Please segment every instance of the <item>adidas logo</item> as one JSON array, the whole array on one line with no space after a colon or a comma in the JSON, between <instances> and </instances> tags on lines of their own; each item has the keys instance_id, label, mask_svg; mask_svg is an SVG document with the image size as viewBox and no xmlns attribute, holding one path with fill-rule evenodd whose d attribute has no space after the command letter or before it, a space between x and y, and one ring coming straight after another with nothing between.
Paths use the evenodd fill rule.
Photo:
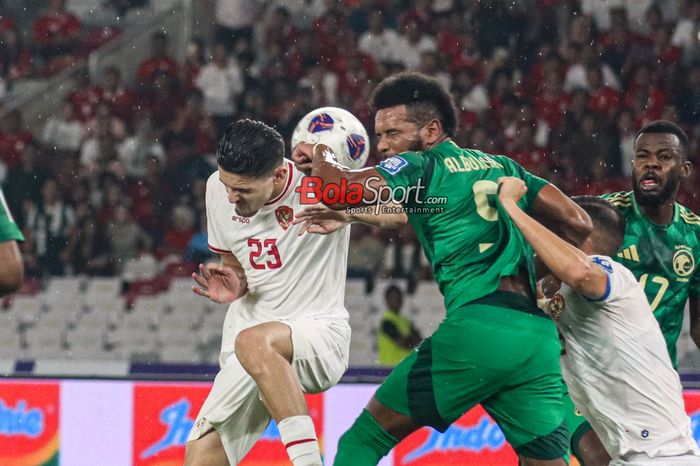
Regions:
<instances>
[{"instance_id":1,"label":"adidas logo","mask_svg":"<svg viewBox=\"0 0 700 466\"><path fill-rule=\"evenodd\" d=\"M622 251L617 254L617 257L623 258L629 260L637 262L641 262L640 261L637 250L636 245L632 245L627 248L623 249Z\"/></svg>"}]
</instances>

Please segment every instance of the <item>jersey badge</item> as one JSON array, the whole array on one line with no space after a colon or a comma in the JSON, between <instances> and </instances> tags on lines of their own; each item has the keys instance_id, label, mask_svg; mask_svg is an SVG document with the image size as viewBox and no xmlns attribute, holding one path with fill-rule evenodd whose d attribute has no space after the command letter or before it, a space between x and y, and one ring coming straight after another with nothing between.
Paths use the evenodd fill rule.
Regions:
<instances>
[{"instance_id":1,"label":"jersey badge","mask_svg":"<svg viewBox=\"0 0 700 466\"><path fill-rule=\"evenodd\" d=\"M548 307L548 312L551 318L555 321L559 321L564 311L565 307L565 302L564 298L561 294L557 293L549 300Z\"/></svg>"},{"instance_id":2,"label":"jersey badge","mask_svg":"<svg viewBox=\"0 0 700 466\"><path fill-rule=\"evenodd\" d=\"M686 246L676 246L677 251L675 253L672 260L674 272L681 277L687 277L692 274L695 268L695 264L691 249Z\"/></svg>"},{"instance_id":3,"label":"jersey badge","mask_svg":"<svg viewBox=\"0 0 700 466\"><path fill-rule=\"evenodd\" d=\"M393 175L397 173L402 169L408 165L408 162L403 158L398 156L394 156L387 159L381 162L379 166L385 170L390 174Z\"/></svg>"},{"instance_id":4,"label":"jersey badge","mask_svg":"<svg viewBox=\"0 0 700 466\"><path fill-rule=\"evenodd\" d=\"M276 219L281 227L286 231L289 227L293 221L294 213L292 208L288 206L279 206L275 211L275 215Z\"/></svg>"}]
</instances>

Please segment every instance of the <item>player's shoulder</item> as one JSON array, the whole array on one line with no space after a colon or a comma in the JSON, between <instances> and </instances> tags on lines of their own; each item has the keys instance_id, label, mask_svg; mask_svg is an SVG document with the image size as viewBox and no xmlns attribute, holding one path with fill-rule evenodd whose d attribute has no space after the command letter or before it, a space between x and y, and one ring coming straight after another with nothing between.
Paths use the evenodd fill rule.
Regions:
<instances>
[{"instance_id":1,"label":"player's shoulder","mask_svg":"<svg viewBox=\"0 0 700 466\"><path fill-rule=\"evenodd\" d=\"M223 195L225 198L226 194L226 190L225 186L221 182L219 176L219 171L217 170L208 177L206 184L206 196L208 201L211 201L215 199L219 198Z\"/></svg>"},{"instance_id":2,"label":"player's shoulder","mask_svg":"<svg viewBox=\"0 0 700 466\"><path fill-rule=\"evenodd\" d=\"M602 198L610 202L616 207L621 210L626 210L632 206L632 192L616 192L614 193L604 194L600 196Z\"/></svg>"},{"instance_id":3,"label":"player's shoulder","mask_svg":"<svg viewBox=\"0 0 700 466\"><path fill-rule=\"evenodd\" d=\"M618 288L624 283L623 289L612 290L617 294L625 289L636 285L637 281L632 271L622 264L611 257L602 255L591 255L590 257L592 261L600 266L609 275L612 287L615 288L614 283Z\"/></svg>"},{"instance_id":4,"label":"player's shoulder","mask_svg":"<svg viewBox=\"0 0 700 466\"><path fill-rule=\"evenodd\" d=\"M679 216L679 221L684 224L688 226L695 231L700 232L700 217L696 214L690 209L680 204L677 204L678 208Z\"/></svg>"}]
</instances>

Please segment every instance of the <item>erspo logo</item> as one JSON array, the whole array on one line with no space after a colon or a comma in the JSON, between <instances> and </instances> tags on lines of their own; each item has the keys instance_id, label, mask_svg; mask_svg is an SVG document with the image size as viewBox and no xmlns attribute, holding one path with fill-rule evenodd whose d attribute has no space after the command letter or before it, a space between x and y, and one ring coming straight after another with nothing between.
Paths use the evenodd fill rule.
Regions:
<instances>
[{"instance_id":1,"label":"erspo logo","mask_svg":"<svg viewBox=\"0 0 700 466\"><path fill-rule=\"evenodd\" d=\"M510 465L517 463L517 458L515 454L507 443L501 430L481 407L476 407L463 416L442 434L432 429L422 429L397 445L394 466L433 466L448 464L487 464L491 466Z\"/></svg>"},{"instance_id":2,"label":"erspo logo","mask_svg":"<svg viewBox=\"0 0 700 466\"><path fill-rule=\"evenodd\" d=\"M59 383L13 383L0 384L0 464L24 464L41 465L58 461L59 445Z\"/></svg>"}]
</instances>

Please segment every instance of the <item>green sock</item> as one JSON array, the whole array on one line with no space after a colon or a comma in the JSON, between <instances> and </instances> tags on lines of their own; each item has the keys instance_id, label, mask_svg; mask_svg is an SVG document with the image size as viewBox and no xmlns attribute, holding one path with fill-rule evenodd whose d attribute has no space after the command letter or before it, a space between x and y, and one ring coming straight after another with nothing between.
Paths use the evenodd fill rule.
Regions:
<instances>
[{"instance_id":1,"label":"green sock","mask_svg":"<svg viewBox=\"0 0 700 466\"><path fill-rule=\"evenodd\" d=\"M397 439L382 428L367 410L363 410L352 426L343 435L339 440L338 449L333 466L374 466L398 443Z\"/></svg>"}]
</instances>

